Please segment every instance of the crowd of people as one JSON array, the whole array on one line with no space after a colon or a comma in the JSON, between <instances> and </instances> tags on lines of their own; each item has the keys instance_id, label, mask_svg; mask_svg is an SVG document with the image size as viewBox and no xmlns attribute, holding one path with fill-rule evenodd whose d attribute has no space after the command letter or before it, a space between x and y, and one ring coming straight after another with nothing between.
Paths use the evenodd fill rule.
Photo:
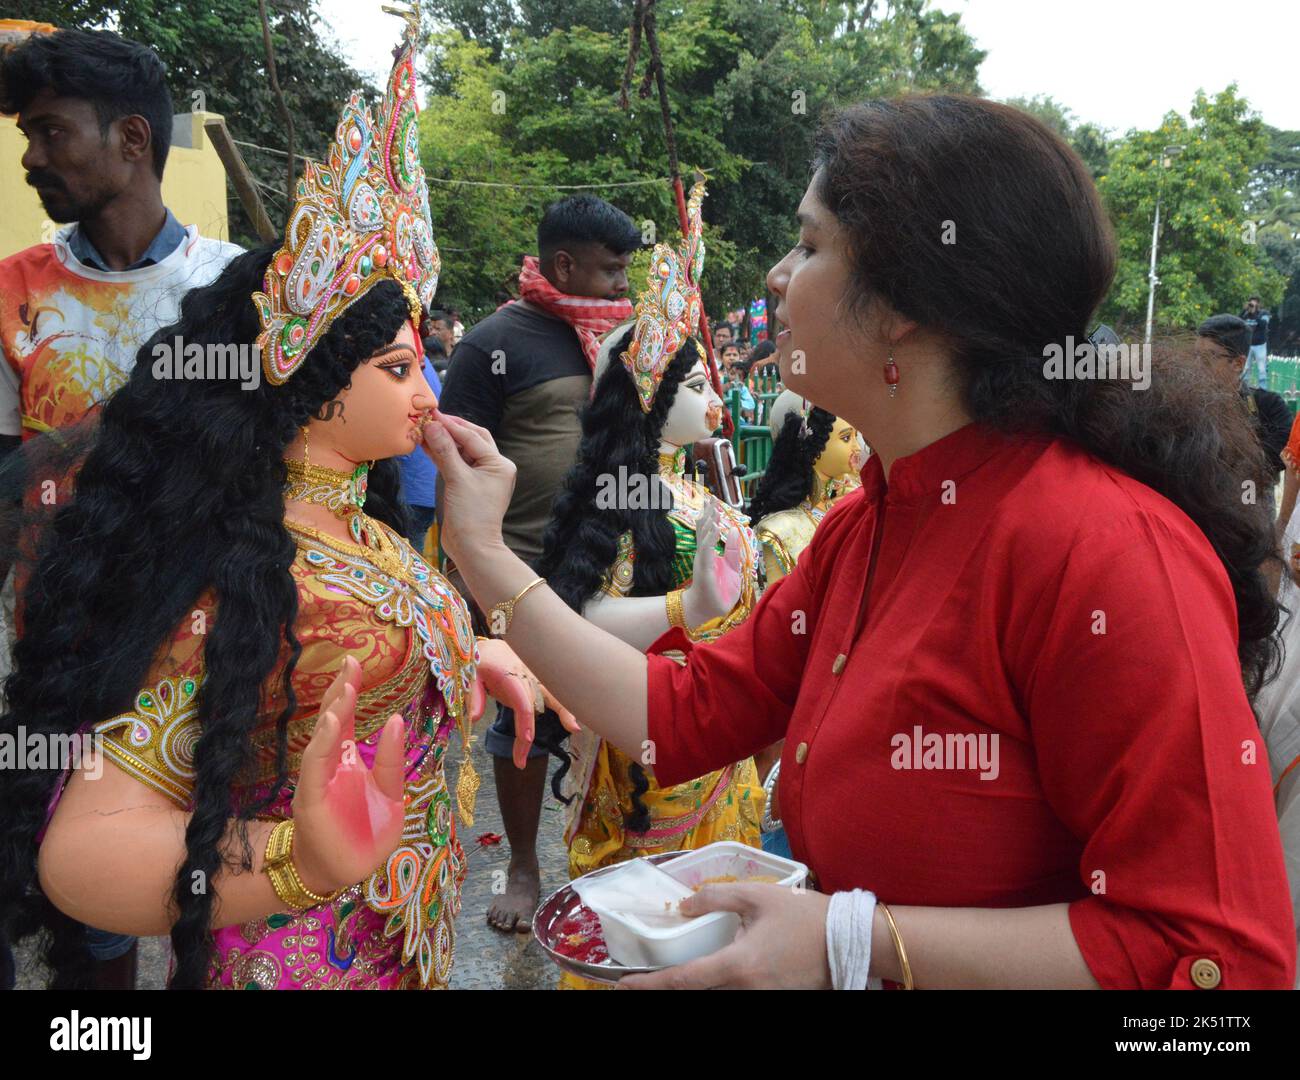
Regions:
<instances>
[{"instance_id":1,"label":"crowd of people","mask_svg":"<svg viewBox=\"0 0 1300 1080\"><path fill-rule=\"evenodd\" d=\"M1266 385L1268 322L1257 301L1154 346L1147 387L1114 376L1048 378L1044 350L1066 341L1119 344L1094 318L1115 277L1116 243L1087 167L1057 135L1023 111L970 96L909 95L847 107L823 124L806 194L790 212L799 240L766 274L772 304L733 311L703 334L704 180L690 190L682 239L654 245L645 281L628 280L642 232L622 210L591 193L547 206L512 299L469 327L435 300L441 268L419 156L414 85L418 16L409 12L381 102L343 101L334 145L300 182L282 240L244 250L177 222L160 195L172 120L164 70L151 49L108 32L42 32L0 55L0 111L15 114L28 143L20 164L59 233L0 262L0 542L14 610L0 736L30 746L88 746L84 759L10 763L0 794L0 976L12 987L18 942L38 933L54 987L133 987L140 936L169 935L173 988L436 988L448 985L478 783L468 748L480 714L510 855L506 886L484 914L503 935L530 930L540 894L538 839L546 799L564 802L569 875L727 839L798 859L816 887L710 884L683 905L684 913L737 912L746 932L714 955L624 982L628 987L1292 988L1296 982L1300 728L1300 523L1300 426ZM725 408L772 433L772 456L740 506L699 477L696 448L719 433ZM234 379L207 360L255 347L257 379ZM172 344L201 358L192 370L155 363ZM944 246L935 224L952 218L975 240Z\"/></svg>"}]
</instances>

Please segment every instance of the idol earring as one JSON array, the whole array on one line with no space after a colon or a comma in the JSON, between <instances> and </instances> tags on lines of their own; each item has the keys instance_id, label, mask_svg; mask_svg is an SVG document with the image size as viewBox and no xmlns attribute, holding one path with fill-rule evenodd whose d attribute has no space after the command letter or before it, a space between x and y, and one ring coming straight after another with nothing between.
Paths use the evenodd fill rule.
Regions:
<instances>
[{"instance_id":1,"label":"idol earring","mask_svg":"<svg viewBox=\"0 0 1300 1080\"><path fill-rule=\"evenodd\" d=\"M808 407L807 398L801 400L801 413L800 438L805 439L811 435L811 430L808 421Z\"/></svg>"},{"instance_id":2,"label":"idol earring","mask_svg":"<svg viewBox=\"0 0 1300 1080\"><path fill-rule=\"evenodd\" d=\"M309 428L305 423L301 428L304 444L304 462L310 466L309 439Z\"/></svg>"},{"instance_id":3,"label":"idol earring","mask_svg":"<svg viewBox=\"0 0 1300 1080\"><path fill-rule=\"evenodd\" d=\"M893 399L896 395L897 389L900 377L899 372L891 352L888 359L884 366L884 379L889 388L889 396Z\"/></svg>"}]
</instances>

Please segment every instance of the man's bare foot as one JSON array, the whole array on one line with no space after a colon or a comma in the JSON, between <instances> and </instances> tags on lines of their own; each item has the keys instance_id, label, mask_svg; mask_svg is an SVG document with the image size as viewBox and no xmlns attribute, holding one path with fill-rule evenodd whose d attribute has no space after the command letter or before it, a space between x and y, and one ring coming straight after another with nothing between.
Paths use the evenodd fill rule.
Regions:
<instances>
[{"instance_id":1,"label":"man's bare foot","mask_svg":"<svg viewBox=\"0 0 1300 1080\"><path fill-rule=\"evenodd\" d=\"M535 859L527 865L517 865L512 859L508 874L506 890L488 909L487 918L489 925L504 932L529 933L532 928L532 920L538 903L540 891L540 876L538 864Z\"/></svg>"}]
</instances>

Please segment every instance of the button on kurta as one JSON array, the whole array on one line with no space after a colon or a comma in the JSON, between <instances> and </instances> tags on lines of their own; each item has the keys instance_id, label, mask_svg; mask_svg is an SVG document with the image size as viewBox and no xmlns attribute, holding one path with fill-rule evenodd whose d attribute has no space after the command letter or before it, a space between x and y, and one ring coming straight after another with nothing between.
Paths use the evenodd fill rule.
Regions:
<instances>
[{"instance_id":1,"label":"button on kurta","mask_svg":"<svg viewBox=\"0 0 1300 1080\"><path fill-rule=\"evenodd\" d=\"M1190 969L1191 978L1196 987L1200 989L1214 989L1221 983L1221 970L1214 961L1205 958L1201 958L1193 962Z\"/></svg>"},{"instance_id":2,"label":"button on kurta","mask_svg":"<svg viewBox=\"0 0 1300 1080\"><path fill-rule=\"evenodd\" d=\"M842 653L837 655L833 663L832 668L833 674L838 675L844 670L847 660L846 654Z\"/></svg>"},{"instance_id":3,"label":"button on kurta","mask_svg":"<svg viewBox=\"0 0 1300 1080\"><path fill-rule=\"evenodd\" d=\"M802 765L806 759L808 750L808 746L806 742L800 742L796 748L795 757L796 764Z\"/></svg>"}]
</instances>

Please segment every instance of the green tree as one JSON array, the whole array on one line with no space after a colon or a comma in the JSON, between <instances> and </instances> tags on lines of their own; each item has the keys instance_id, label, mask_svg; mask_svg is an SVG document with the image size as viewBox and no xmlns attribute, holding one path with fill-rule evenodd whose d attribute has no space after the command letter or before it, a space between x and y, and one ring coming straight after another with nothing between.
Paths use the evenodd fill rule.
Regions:
<instances>
[{"instance_id":1,"label":"green tree","mask_svg":"<svg viewBox=\"0 0 1300 1080\"><path fill-rule=\"evenodd\" d=\"M656 16L684 179L698 166L712 177L705 214L708 254L704 284L706 309L713 314L764 291L764 274L792 243L794 210L807 184L814 132L827 111L852 101L910 88L978 91L977 70L983 57L954 16L928 9L924 0L903 0L889 6L785 0L677 0L656 5ZM619 109L618 96L627 54L631 2L602 8L595 16L566 4L520 3L495 24L478 16L493 9L446 1L439 8L457 32L438 36L431 52L429 117L424 123L426 168L435 165L440 180L485 180L543 185L514 193L460 185L435 200L435 230L447 243L470 247L475 266L462 271L449 264L447 287L476 311L494 303L503 274L508 275L545 204L562 193L559 185L589 184L658 237L678 231L675 206L669 185L635 183L669 173L658 98L636 95L649 58L643 47L628 111ZM472 35L478 43L471 64L460 43ZM459 232L476 206L473 237ZM480 155L491 145L490 166ZM516 212L525 222L503 220Z\"/></svg>"},{"instance_id":2,"label":"green tree","mask_svg":"<svg viewBox=\"0 0 1300 1080\"><path fill-rule=\"evenodd\" d=\"M1136 327L1145 320L1151 233L1157 193L1161 196L1162 221L1157 276L1156 320L1166 329L1185 329L1216 312L1238 311L1246 297L1257 293L1266 306L1278 302L1285 281L1257 241L1257 229L1248 219L1246 203L1252 168L1264 158L1269 144L1260 120L1232 85L1212 98L1199 91L1189 121L1172 111L1156 131L1132 131L1112 149L1109 171L1098 182L1115 227L1119 250L1119 270L1102 316L1120 326ZM1182 146L1181 152L1165 156L1167 146Z\"/></svg>"},{"instance_id":3,"label":"green tree","mask_svg":"<svg viewBox=\"0 0 1300 1080\"><path fill-rule=\"evenodd\" d=\"M1096 180L1104 175L1108 168L1110 140L1106 130L1094 124L1080 122L1071 110L1057 102L1049 95L1035 95L1029 98L1020 97L1007 99L1006 103L1029 113L1045 123L1070 144L1085 162Z\"/></svg>"}]
</instances>

